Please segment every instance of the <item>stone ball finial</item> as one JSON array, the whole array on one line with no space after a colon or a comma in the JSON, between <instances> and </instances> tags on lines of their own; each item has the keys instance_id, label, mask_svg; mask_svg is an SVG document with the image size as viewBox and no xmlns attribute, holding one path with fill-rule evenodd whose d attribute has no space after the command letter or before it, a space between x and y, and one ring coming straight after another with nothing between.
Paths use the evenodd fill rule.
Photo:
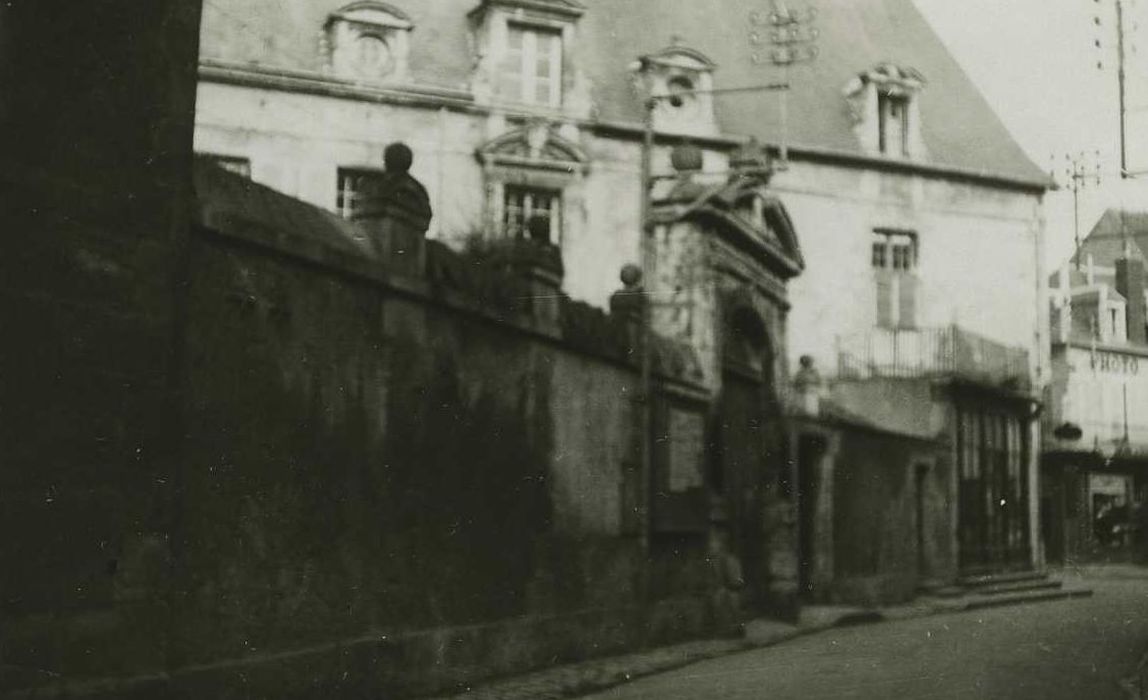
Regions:
<instances>
[{"instance_id":1,"label":"stone ball finial","mask_svg":"<svg viewBox=\"0 0 1148 700\"><path fill-rule=\"evenodd\" d=\"M821 376L815 366L813 357L809 355L802 355L799 360L800 368L794 377L794 384L800 390L812 388L821 385Z\"/></svg>"},{"instance_id":2,"label":"stone ball finial","mask_svg":"<svg viewBox=\"0 0 1148 700\"><path fill-rule=\"evenodd\" d=\"M395 142L387 146L384 151L384 163L385 169L388 173L403 174L408 172L413 162L413 152L408 146L401 142Z\"/></svg>"},{"instance_id":3,"label":"stone ball finial","mask_svg":"<svg viewBox=\"0 0 1148 700\"><path fill-rule=\"evenodd\" d=\"M631 263L623 266L620 273L620 280L627 289L633 288L642 283L643 273L640 267Z\"/></svg>"},{"instance_id":4,"label":"stone ball finial","mask_svg":"<svg viewBox=\"0 0 1148 700\"><path fill-rule=\"evenodd\" d=\"M687 143L688 144L680 144L674 147L671 152L671 163L676 172L682 173L700 171L703 166L703 154L701 149L695 145Z\"/></svg>"}]
</instances>

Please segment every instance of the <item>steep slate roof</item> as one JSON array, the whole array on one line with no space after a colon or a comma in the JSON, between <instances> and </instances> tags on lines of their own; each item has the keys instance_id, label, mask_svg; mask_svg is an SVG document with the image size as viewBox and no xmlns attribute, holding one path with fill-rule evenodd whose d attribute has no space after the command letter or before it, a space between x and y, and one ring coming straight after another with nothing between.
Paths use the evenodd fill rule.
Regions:
<instances>
[{"instance_id":1,"label":"steep slate roof","mask_svg":"<svg viewBox=\"0 0 1148 700\"><path fill-rule=\"evenodd\" d=\"M921 95L922 132L929 163L986 175L1001 176L1040 187L1049 183L1046 174L1030 161L910 0L805 0L817 9L819 58L791 70L789 143L795 147L861 155L842 90L854 76L886 61L918 70L927 82ZM662 50L677 35L684 46L703 52L717 63L716 88L761 84L779 79L778 70L751 64L748 37L750 13L769 7L759 0L581 0L587 11L580 21L579 41L582 66L590 78L601 121L638 123L641 105L628 68L638 56ZM345 4L337 0L208 0L204 6L202 57L320 72L319 32L327 15ZM456 89L467 83L473 65L466 16L480 0L392 0L414 22L410 58L411 73L416 82ZM780 137L777 93L760 92L716 97L720 129L729 135L754 136L774 144Z\"/></svg>"},{"instance_id":2,"label":"steep slate roof","mask_svg":"<svg viewBox=\"0 0 1148 700\"><path fill-rule=\"evenodd\" d=\"M1091 253L1095 265L1112 267L1117 259L1123 255L1125 233L1132 247L1132 255L1148 259L1148 212L1126 211L1115 209L1107 209L1085 239L1072 259L1074 261L1079 257L1083 263Z\"/></svg>"}]
</instances>

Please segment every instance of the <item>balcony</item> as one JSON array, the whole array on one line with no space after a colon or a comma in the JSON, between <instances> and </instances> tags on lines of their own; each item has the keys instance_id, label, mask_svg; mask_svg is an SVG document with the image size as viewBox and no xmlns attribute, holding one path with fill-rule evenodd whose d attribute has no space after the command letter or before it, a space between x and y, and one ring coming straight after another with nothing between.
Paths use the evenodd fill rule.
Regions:
<instances>
[{"instance_id":1,"label":"balcony","mask_svg":"<svg viewBox=\"0 0 1148 700\"><path fill-rule=\"evenodd\" d=\"M874 329L865 333L837 337L837 376L841 379L914 378L957 379L1022 391L1031 390L1029 355L1027 349L1007 346L952 325L947 327L927 329Z\"/></svg>"}]
</instances>

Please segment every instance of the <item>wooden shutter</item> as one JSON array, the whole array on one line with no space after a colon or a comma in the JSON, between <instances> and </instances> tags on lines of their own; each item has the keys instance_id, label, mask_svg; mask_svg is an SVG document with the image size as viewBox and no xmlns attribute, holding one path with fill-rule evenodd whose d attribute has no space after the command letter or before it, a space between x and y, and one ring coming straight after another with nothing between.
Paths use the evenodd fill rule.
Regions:
<instances>
[{"instance_id":1,"label":"wooden shutter","mask_svg":"<svg viewBox=\"0 0 1148 700\"><path fill-rule=\"evenodd\" d=\"M917 310L918 280L916 276L911 274L901 274L898 279L899 295L899 307L898 328L915 328L917 324Z\"/></svg>"},{"instance_id":2,"label":"wooden shutter","mask_svg":"<svg viewBox=\"0 0 1148 700\"><path fill-rule=\"evenodd\" d=\"M879 269L874 271L876 282L877 320L877 326L890 329L893 325L893 308L892 304L893 282L891 274L886 270Z\"/></svg>"}]
</instances>

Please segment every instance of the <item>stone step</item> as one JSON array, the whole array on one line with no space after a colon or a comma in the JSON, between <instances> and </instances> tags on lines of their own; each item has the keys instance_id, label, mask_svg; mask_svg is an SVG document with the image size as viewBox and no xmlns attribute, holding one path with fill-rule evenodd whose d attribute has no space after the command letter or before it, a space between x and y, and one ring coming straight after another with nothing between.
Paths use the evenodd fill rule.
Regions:
<instances>
[{"instance_id":1,"label":"stone step","mask_svg":"<svg viewBox=\"0 0 1148 700\"><path fill-rule=\"evenodd\" d=\"M1086 588L1078 587L1066 588L1061 588L1025 591L988 596L975 597L969 600L965 606L965 610L970 610L1038 602L1043 602L1092 596L1093 590Z\"/></svg>"},{"instance_id":2,"label":"stone step","mask_svg":"<svg viewBox=\"0 0 1148 700\"><path fill-rule=\"evenodd\" d=\"M966 589L959 586L945 586L932 590L930 594L938 598L955 598L963 596L967 593Z\"/></svg>"},{"instance_id":3,"label":"stone step","mask_svg":"<svg viewBox=\"0 0 1148 700\"><path fill-rule=\"evenodd\" d=\"M961 576L957 579L957 584L971 590L980 587L1046 579L1048 576L1047 572L1030 570L1021 571L994 573Z\"/></svg>"},{"instance_id":4,"label":"stone step","mask_svg":"<svg viewBox=\"0 0 1148 700\"><path fill-rule=\"evenodd\" d=\"M1000 583L975 587L969 590L970 593L983 596L1003 595L1011 593L1018 593L1028 591L1048 590L1059 589L1063 585L1061 581L1049 578L1044 579L1026 580L1004 583Z\"/></svg>"}]
</instances>

